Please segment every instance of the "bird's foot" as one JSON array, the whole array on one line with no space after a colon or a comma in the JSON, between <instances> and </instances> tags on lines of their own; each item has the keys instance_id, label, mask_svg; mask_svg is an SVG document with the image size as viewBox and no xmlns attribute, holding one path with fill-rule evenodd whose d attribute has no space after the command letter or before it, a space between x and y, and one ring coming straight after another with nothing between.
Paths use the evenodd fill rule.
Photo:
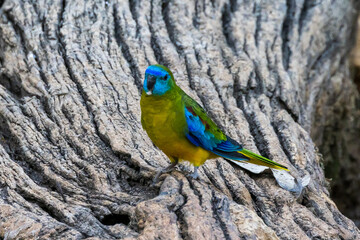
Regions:
<instances>
[{"instance_id":1,"label":"bird's foot","mask_svg":"<svg viewBox=\"0 0 360 240\"><path fill-rule=\"evenodd\" d=\"M194 180L195 180L199 178L198 167L194 167L194 172L188 176L192 177Z\"/></svg>"},{"instance_id":2,"label":"bird's foot","mask_svg":"<svg viewBox=\"0 0 360 240\"><path fill-rule=\"evenodd\" d=\"M167 173L173 170L173 169L176 165L179 162L177 161L173 162L172 164L165 168L159 171L158 171L153 180L152 186L153 186L158 182L159 178L163 173Z\"/></svg>"},{"instance_id":3,"label":"bird's foot","mask_svg":"<svg viewBox=\"0 0 360 240\"><path fill-rule=\"evenodd\" d=\"M158 182L160 175L161 175L165 172L162 171L165 169L161 169L163 170L158 171L155 176L153 180L152 186L153 186Z\"/></svg>"}]
</instances>

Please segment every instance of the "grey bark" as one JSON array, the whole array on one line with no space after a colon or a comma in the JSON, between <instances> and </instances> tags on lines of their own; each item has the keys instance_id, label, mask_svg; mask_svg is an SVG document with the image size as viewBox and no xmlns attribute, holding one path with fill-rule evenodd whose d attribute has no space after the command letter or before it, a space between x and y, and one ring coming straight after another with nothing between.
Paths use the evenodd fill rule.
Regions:
<instances>
[{"instance_id":1,"label":"grey bark","mask_svg":"<svg viewBox=\"0 0 360 240\"><path fill-rule=\"evenodd\" d=\"M348 54L353 42L355 22L359 5L356 1L312 1L308 0L268 1L134 1L14 1L0 1L0 236L6 239L84 239L115 239L119 238L166 239L360 239L360 233L355 224L341 213L330 198L322 166L323 160L313 141L326 131L321 127L334 116L327 108L340 109L345 105L355 109L359 96L350 78ZM151 181L157 171L169 164L168 159L150 141L141 127L139 103L142 79L147 66L156 63L167 65L174 73L177 83L204 107L225 132L248 148L289 166L292 175L298 178L309 173L312 180L300 199L278 186L271 174L254 175L221 159L209 160L200 169L200 180L193 180L186 175L193 169L186 164L169 174L165 174L158 185L151 187Z\"/></svg>"}]
</instances>

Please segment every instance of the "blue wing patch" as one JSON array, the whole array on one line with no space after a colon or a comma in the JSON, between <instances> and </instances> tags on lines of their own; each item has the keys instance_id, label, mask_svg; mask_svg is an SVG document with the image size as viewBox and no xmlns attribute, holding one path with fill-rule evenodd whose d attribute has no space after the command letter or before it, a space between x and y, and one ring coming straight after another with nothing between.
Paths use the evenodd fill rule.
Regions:
<instances>
[{"instance_id":1,"label":"blue wing patch","mask_svg":"<svg viewBox=\"0 0 360 240\"><path fill-rule=\"evenodd\" d=\"M188 127L189 132L186 136L194 145L203 147L203 148L211 151L214 148L222 141L217 139L216 139L214 135L211 133L207 131L205 131L205 126L199 117L200 116L195 116L185 108L185 114L186 120Z\"/></svg>"},{"instance_id":2,"label":"blue wing patch","mask_svg":"<svg viewBox=\"0 0 360 240\"><path fill-rule=\"evenodd\" d=\"M232 141L228 140L224 141L221 142L221 143L217 145L216 149L220 150L221 151L227 152L240 151L242 148L242 146L238 144L236 145L233 144Z\"/></svg>"},{"instance_id":3,"label":"blue wing patch","mask_svg":"<svg viewBox=\"0 0 360 240\"><path fill-rule=\"evenodd\" d=\"M185 116L189 131L186 136L189 141L195 145L199 146L216 154L225 158L228 158L236 160L250 160L245 156L238 152L242 150L242 146L228 136L226 141L216 139L214 135L208 131L206 131L206 127L203 121L198 116L194 116L185 106Z\"/></svg>"}]
</instances>

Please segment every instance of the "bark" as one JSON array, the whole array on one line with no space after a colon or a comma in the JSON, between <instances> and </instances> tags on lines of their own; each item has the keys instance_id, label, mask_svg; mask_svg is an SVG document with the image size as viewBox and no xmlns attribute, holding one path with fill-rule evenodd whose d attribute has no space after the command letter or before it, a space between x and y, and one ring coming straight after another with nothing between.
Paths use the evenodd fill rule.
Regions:
<instances>
[{"instance_id":1,"label":"bark","mask_svg":"<svg viewBox=\"0 0 360 240\"><path fill-rule=\"evenodd\" d=\"M151 239L360 239L360 233L355 224L341 213L330 198L322 165L324 161L312 139L321 138L325 122L330 126L344 119L336 116L337 110L347 106L356 110L356 103L360 98L350 78L348 54L353 44L355 22L359 5L356 1L328 0L215 1L64 1L7 1L0 1L0 211L0 237L7 239L81 239L85 238L100 239L134 238ZM156 63L167 65L173 72L178 84L203 106L228 135L242 143L245 147L289 166L292 175L298 179L308 173L312 179L301 198L279 187L270 173L252 174L222 159L209 160L200 169L200 180L193 180L187 176L192 167L184 164L170 174L165 174L158 185L150 186L155 172L169 164L167 157L154 147L141 127L139 103L142 79L147 66Z\"/></svg>"}]
</instances>

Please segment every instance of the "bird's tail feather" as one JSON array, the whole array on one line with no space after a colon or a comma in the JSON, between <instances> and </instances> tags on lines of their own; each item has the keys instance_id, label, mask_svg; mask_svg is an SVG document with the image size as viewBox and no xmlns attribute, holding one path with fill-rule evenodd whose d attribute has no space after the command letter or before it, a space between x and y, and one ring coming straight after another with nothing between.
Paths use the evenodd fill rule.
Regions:
<instances>
[{"instance_id":1,"label":"bird's tail feather","mask_svg":"<svg viewBox=\"0 0 360 240\"><path fill-rule=\"evenodd\" d=\"M264 166L271 168L282 170L289 171L289 170L286 166L282 165L264 157L254 153L244 148L241 150L237 152L240 153L250 159L247 162L259 165ZM235 160L237 159L232 159Z\"/></svg>"}]
</instances>

